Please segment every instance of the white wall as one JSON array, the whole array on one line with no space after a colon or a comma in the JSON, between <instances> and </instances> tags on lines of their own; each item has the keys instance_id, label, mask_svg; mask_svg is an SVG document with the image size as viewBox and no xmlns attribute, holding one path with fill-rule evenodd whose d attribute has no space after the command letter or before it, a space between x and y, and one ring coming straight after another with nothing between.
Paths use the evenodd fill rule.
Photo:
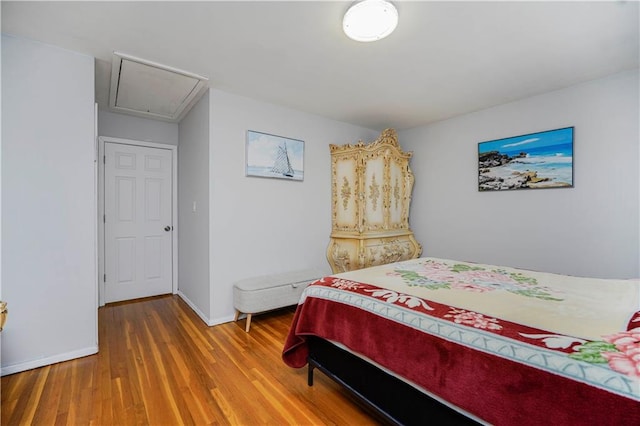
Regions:
<instances>
[{"instance_id":1,"label":"white wall","mask_svg":"<svg viewBox=\"0 0 640 426\"><path fill-rule=\"evenodd\" d=\"M2 35L2 254L3 297L9 304L10 316L2 335L2 374L7 374L97 352L97 278L95 257L96 237L94 162L95 151L94 128L94 58L23 39Z\"/></svg>"},{"instance_id":2,"label":"white wall","mask_svg":"<svg viewBox=\"0 0 640 426\"><path fill-rule=\"evenodd\" d=\"M183 119L179 125L178 170L178 237L179 241L178 256L178 277L179 293L201 317L204 321L208 322L210 311L209 242L209 187L209 93L207 92Z\"/></svg>"},{"instance_id":3,"label":"white wall","mask_svg":"<svg viewBox=\"0 0 640 426\"><path fill-rule=\"evenodd\" d=\"M497 264L583 276L624 278L640 276L639 197L640 166L639 155L639 96L638 70L616 75L422 127L399 132L399 140L405 149L415 151L411 165L416 178L410 221L417 238L424 248L424 255ZM479 142L575 125L574 160L574 188L481 192L477 191L477 146Z\"/></svg>"},{"instance_id":4,"label":"white wall","mask_svg":"<svg viewBox=\"0 0 640 426\"><path fill-rule=\"evenodd\" d=\"M331 229L330 159L329 144L353 143L361 139L368 142L377 138L379 132L343 123L234 95L213 89L210 93L211 116L210 175L210 221L211 323L229 321L233 314L232 286L235 281L248 277L312 267L321 267L331 271L325 256ZM305 144L304 163L304 182L245 176L245 144L247 129L303 140Z\"/></svg>"},{"instance_id":5,"label":"white wall","mask_svg":"<svg viewBox=\"0 0 640 426\"><path fill-rule=\"evenodd\" d=\"M174 145L178 145L179 137L178 124L156 120L116 113L104 110L99 110L98 115L98 135L105 136Z\"/></svg>"},{"instance_id":6,"label":"white wall","mask_svg":"<svg viewBox=\"0 0 640 426\"><path fill-rule=\"evenodd\" d=\"M2 241L2 195L2 183L2 137L0 136L0 241ZM0 244L0 300L2 300L2 267L1 269L2 261L2 249L1 251L2 244ZM0 83L1 83L2 79L2 55L0 54ZM2 94L2 85L0 84L0 112L2 111L1 92ZM1 356L2 340L0 337L0 366L1 364ZM3 38L0 37L0 52L2 52L2 42ZM0 135L2 134L2 119L0 119ZM0 20L1 18L1 6L0 8Z\"/></svg>"}]
</instances>

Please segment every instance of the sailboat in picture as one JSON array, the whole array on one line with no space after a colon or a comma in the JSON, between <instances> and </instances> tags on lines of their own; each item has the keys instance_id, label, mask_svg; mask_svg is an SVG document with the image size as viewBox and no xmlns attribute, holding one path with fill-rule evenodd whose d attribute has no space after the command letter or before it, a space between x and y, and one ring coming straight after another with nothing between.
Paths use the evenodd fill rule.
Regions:
<instances>
[{"instance_id":1,"label":"sailboat in picture","mask_svg":"<svg viewBox=\"0 0 640 426\"><path fill-rule=\"evenodd\" d=\"M304 178L304 141L253 131L247 131L246 160L246 176L252 176L302 181Z\"/></svg>"},{"instance_id":2,"label":"sailboat in picture","mask_svg":"<svg viewBox=\"0 0 640 426\"><path fill-rule=\"evenodd\" d=\"M271 172L273 173L280 174L286 177L294 177L294 171L292 167L287 149L286 143L284 143L280 145L279 144L278 149Z\"/></svg>"}]
</instances>

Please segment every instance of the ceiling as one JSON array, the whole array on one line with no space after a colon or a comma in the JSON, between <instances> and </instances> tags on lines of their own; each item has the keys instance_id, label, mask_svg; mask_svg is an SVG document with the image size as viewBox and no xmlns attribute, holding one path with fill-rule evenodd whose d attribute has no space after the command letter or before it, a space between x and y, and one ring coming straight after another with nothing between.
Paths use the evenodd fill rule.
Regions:
<instances>
[{"instance_id":1,"label":"ceiling","mask_svg":"<svg viewBox=\"0 0 640 426\"><path fill-rule=\"evenodd\" d=\"M111 66L114 50L207 77L212 88L378 130L389 127L402 130L539 94L640 66L639 5L638 1L578 2L467 2L395 1L399 15L398 29L387 38L370 44L352 41L342 33L341 20L351 1L309 1L115 2L1 2L2 31L91 55L96 58L96 99L101 108L108 109Z\"/></svg>"}]
</instances>

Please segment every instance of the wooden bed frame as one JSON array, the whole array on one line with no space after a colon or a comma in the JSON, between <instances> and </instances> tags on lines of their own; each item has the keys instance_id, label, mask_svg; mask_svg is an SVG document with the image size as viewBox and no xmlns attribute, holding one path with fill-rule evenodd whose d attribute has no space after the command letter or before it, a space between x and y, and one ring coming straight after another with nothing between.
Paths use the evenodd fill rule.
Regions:
<instances>
[{"instance_id":1,"label":"wooden bed frame","mask_svg":"<svg viewBox=\"0 0 640 426\"><path fill-rule=\"evenodd\" d=\"M309 350L308 363L308 385L313 387L313 374L315 367L344 387L375 414L381 420L387 423L397 425L422 425L435 424L458 425L477 425L477 422L434 399L405 382L343 349L327 341L310 335L308 339Z\"/></svg>"}]
</instances>

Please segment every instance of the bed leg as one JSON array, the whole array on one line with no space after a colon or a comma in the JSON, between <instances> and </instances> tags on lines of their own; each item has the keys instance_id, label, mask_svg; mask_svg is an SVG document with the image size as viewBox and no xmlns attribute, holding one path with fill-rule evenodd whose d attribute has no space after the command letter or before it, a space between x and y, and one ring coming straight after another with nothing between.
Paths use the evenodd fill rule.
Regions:
<instances>
[{"instance_id":1,"label":"bed leg","mask_svg":"<svg viewBox=\"0 0 640 426\"><path fill-rule=\"evenodd\" d=\"M313 374L314 366L310 363L308 363L308 386L313 386Z\"/></svg>"}]
</instances>

